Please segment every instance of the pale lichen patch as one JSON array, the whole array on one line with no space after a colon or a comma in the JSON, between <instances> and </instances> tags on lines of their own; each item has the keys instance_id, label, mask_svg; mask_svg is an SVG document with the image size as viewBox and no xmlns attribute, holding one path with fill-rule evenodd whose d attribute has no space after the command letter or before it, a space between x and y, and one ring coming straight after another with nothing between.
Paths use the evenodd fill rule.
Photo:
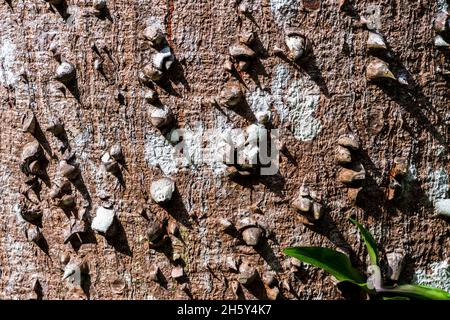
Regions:
<instances>
[{"instance_id":1,"label":"pale lichen patch","mask_svg":"<svg viewBox=\"0 0 450 320\"><path fill-rule=\"evenodd\" d=\"M429 186L428 191L428 195L429 201L433 203L439 199L446 198L448 196L449 186L449 176L444 168L440 168L439 170L431 171L428 175L428 182Z\"/></svg>"}]
</instances>

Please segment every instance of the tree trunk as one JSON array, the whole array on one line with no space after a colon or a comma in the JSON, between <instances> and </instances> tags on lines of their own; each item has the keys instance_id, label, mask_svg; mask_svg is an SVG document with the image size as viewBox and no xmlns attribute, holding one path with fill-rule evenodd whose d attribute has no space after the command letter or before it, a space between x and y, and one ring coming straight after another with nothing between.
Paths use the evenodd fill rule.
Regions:
<instances>
[{"instance_id":1,"label":"tree trunk","mask_svg":"<svg viewBox=\"0 0 450 320\"><path fill-rule=\"evenodd\" d=\"M0 6L0 196L0 298L89 299L257 299L274 298L277 292L267 280L274 274L280 296L289 299L342 299L355 294L334 284L332 277L322 270L305 264L299 266L281 252L284 247L312 245L334 248L348 254L361 271L367 268L367 250L347 217L353 215L371 231L379 245L386 278L389 273L386 256L394 252L405 259L399 282L417 281L450 290L448 222L435 214L435 207L444 207L449 196L449 146L448 51L434 47L433 16L448 8L444 0L430 1L247 0L241 2L186 0L107 1L105 9L96 1L63 0L59 5L44 1L5 0ZM232 128L244 128L263 120L264 115L271 115L267 127L279 130L279 170L273 174L256 173L230 178L224 165L212 159L195 159L200 151L217 155L218 137ZM338 138L352 134L359 143L359 150L352 150L352 165L363 164L366 179L351 186L342 183L336 153ZM251 214L264 234L256 246L246 245L239 230L222 231L222 217L235 225ZM321 220L308 217L292 208L303 184L309 187L311 199L323 207ZM152 199L151 184L164 176L174 180L176 188L169 202L161 204ZM367 80L366 70L375 56L388 63L395 79ZM300 39L309 39L313 52L295 62L284 38ZM145 67L156 63L158 57L162 59L162 79L154 82L142 76ZM383 35L387 49L368 52L369 31ZM159 247L147 236L153 222L166 224L158 238L168 240ZM160 45L144 37L146 28L161 29L166 37ZM243 267L249 261L260 276L246 286ZM170 129L185 129L184 149L170 139ZM154 125L166 121L155 114L171 109L174 121L161 130ZM228 92L232 85L240 87L243 96L234 107ZM239 42L249 43L233 49L248 51L230 59L230 48ZM171 57L162 53L165 40L175 59L169 68ZM81 281L72 275L62 281L64 272L81 271ZM58 189L66 179L71 190ZM30 149L37 140L42 151ZM121 146L123 157L111 150ZM111 225L107 221L110 214L116 215ZM149 95L157 93L156 103ZM161 270L155 278L155 265Z\"/></svg>"}]
</instances>

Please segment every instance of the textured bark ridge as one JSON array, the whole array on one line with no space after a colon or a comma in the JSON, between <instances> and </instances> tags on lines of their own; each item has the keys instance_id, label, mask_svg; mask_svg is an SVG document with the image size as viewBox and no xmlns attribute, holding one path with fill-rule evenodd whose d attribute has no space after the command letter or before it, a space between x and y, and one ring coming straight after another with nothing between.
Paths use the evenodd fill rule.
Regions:
<instances>
[{"instance_id":1,"label":"textured bark ridge","mask_svg":"<svg viewBox=\"0 0 450 320\"><path fill-rule=\"evenodd\" d=\"M404 260L399 282L416 281L449 289L449 224L434 212L449 213L449 179L449 53L447 47L435 47L434 15L448 9L445 1L244 0L240 2L213 0L78 1L10 0L0 4L0 298L89 299L275 299L341 299L346 297L324 271L289 260L281 251L286 246L312 245L336 248L349 254L354 264L365 270L367 252L347 217L352 214L372 231L380 246L386 277L398 277L398 270L388 270ZM171 128L182 128L193 133L185 141L184 155L194 155L202 145L192 142L214 130L216 136L233 128L245 128L259 121L280 132L280 168L276 175L259 176L243 170L230 180L222 164L198 163L180 155L176 145L167 138ZM367 80L374 62L386 64L394 79ZM302 203L315 202L313 218L294 209L300 194ZM358 151L336 143L342 135L353 135L360 145ZM356 169L342 174L343 167Z\"/></svg>"}]
</instances>

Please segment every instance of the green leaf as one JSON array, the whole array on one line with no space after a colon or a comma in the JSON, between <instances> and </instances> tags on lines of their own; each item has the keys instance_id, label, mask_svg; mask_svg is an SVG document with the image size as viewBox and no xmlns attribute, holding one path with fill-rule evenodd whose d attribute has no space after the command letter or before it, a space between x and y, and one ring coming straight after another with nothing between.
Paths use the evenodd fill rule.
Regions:
<instances>
[{"instance_id":1,"label":"green leaf","mask_svg":"<svg viewBox=\"0 0 450 320\"><path fill-rule=\"evenodd\" d=\"M424 300L450 300L450 293L443 290L431 287L419 285L413 285L407 284L409 285L400 285L395 287L382 289L382 293L392 293L398 295Z\"/></svg>"},{"instance_id":2,"label":"green leaf","mask_svg":"<svg viewBox=\"0 0 450 320\"><path fill-rule=\"evenodd\" d=\"M407 297L397 296L387 297L389 296L383 296L382 299L385 300L409 300L411 299Z\"/></svg>"},{"instance_id":3,"label":"green leaf","mask_svg":"<svg viewBox=\"0 0 450 320\"><path fill-rule=\"evenodd\" d=\"M362 286L366 286L366 279L360 274L358 270L352 267L350 259L345 254L328 248L318 247L290 247L283 250L286 255L293 257L301 261L323 269L331 274L339 281L347 281Z\"/></svg>"},{"instance_id":4,"label":"green leaf","mask_svg":"<svg viewBox=\"0 0 450 320\"><path fill-rule=\"evenodd\" d=\"M358 228L361 235L367 248L371 264L374 265L379 265L378 251L377 244L370 232L361 224L353 218L349 217L348 220Z\"/></svg>"}]
</instances>

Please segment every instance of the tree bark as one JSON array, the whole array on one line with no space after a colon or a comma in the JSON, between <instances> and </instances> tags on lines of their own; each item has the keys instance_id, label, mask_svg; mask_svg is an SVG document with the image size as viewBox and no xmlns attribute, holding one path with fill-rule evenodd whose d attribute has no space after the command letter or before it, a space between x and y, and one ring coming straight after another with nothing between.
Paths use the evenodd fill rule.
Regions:
<instances>
[{"instance_id":1,"label":"tree bark","mask_svg":"<svg viewBox=\"0 0 450 320\"><path fill-rule=\"evenodd\" d=\"M386 266L386 253L404 249L405 263L399 282L410 282L419 270L427 270L449 258L448 221L434 215L435 202L449 197L449 146L448 51L434 47L433 16L447 5L442 1L353 1L315 0L252 0L239 2L187 0L107 1L106 9L96 16L92 1L68 0L57 6L44 1L11 0L0 3L0 298L23 299L41 297L45 299L174 299L264 299L271 295L260 279L234 293L239 273L230 269L230 260L251 261L262 279L274 272L281 296L288 299L346 299L327 273L305 264L297 268L282 252L284 247L310 245L336 248L348 254L356 266L365 271L367 250L347 217L353 215L374 234L382 253L382 263ZM223 174L223 167L202 163L176 163L175 148L151 122L151 107L144 97L150 86L157 92L160 103L170 108L176 120L171 128L185 128L196 136L217 135L231 128L245 128L255 122L259 111L271 111L271 127L280 130L280 139L287 149L280 153L280 168L276 175L259 175L230 179ZM355 205L348 196L353 190L337 180L340 167L335 158L338 137L351 133L360 140L360 148L352 156L365 167L366 176ZM139 79L139 73L155 53L142 33L147 26L160 26L176 59L161 81L145 85ZM374 55L366 51L369 29L382 35L387 43L390 65L395 76L408 82L373 82L366 80L366 68ZM218 220L223 217L235 223L251 213L266 227L265 238L254 248L220 229ZM292 205L303 183L320 195L325 215L313 226L304 225ZM80 175L70 182L76 206L63 211L49 195L61 177L59 166L64 158L79 169ZM247 32L253 32L255 40L248 46L256 53L248 70L225 71L230 46ZM29 191L28 176L21 171L23 147L36 140L44 150L37 191ZM310 40L313 54L299 64L288 59L284 38L294 28ZM149 225L154 218L178 224L179 230L163 248L150 248L147 236ZM177 188L168 204L160 205L151 200L150 183L164 176L172 178ZM115 234L107 238L90 227L100 205L116 212ZM407 171L398 199L388 200L391 171L398 160L405 159ZM33 224L20 218L26 207L43 210L40 245L28 240ZM219 96L228 83L240 84L245 99L237 109L224 107ZM101 158L117 142L124 152L117 175L105 171ZM82 290L62 279L69 262L87 264ZM76 68L76 79L67 84L54 79L59 65L66 60ZM65 243L65 231L86 221L86 233ZM47 129L59 119L65 130L58 138ZM36 120L35 133L23 132L24 124L33 114ZM177 281L170 274L181 263L185 276ZM154 266L160 267L159 282L151 279ZM450 288L450 280L441 278L440 287ZM186 139L193 153L200 147ZM35 289L37 279L42 290Z\"/></svg>"}]
</instances>

